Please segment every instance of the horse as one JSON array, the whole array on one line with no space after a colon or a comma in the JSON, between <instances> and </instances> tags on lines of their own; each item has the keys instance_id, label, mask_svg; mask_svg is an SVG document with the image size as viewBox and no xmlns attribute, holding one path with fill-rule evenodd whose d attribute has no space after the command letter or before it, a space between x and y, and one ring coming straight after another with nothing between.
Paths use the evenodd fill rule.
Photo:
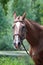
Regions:
<instances>
[{"instance_id":1,"label":"horse","mask_svg":"<svg viewBox=\"0 0 43 65\"><path fill-rule=\"evenodd\" d=\"M30 46L30 48L29 52L31 57L35 63L35 65L43 65L43 26L39 24L34 21L32 21L26 18L25 16L26 14L25 13L21 16L17 16L15 12L14 15L14 22L12 28L13 26L13 42L14 44L17 49L21 47L21 43L22 44L24 39L25 39L29 42Z\"/></svg>"}]
</instances>

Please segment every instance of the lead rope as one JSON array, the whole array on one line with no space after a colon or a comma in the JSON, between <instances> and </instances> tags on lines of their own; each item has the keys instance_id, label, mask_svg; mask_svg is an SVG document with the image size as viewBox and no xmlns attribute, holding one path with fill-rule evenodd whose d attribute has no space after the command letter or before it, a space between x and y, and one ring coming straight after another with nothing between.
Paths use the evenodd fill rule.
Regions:
<instances>
[{"instance_id":1,"label":"lead rope","mask_svg":"<svg viewBox=\"0 0 43 65\"><path fill-rule=\"evenodd\" d=\"M23 43L22 42L22 47L23 45L24 49L29 56L30 56L30 55L25 47Z\"/></svg>"}]
</instances>

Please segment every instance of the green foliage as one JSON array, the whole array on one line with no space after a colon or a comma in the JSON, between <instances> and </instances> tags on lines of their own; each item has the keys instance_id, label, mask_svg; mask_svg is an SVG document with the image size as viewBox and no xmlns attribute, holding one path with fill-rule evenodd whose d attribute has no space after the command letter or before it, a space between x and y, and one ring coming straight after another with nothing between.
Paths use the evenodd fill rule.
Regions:
<instances>
[{"instance_id":1,"label":"green foliage","mask_svg":"<svg viewBox=\"0 0 43 65\"><path fill-rule=\"evenodd\" d=\"M27 59L24 57L10 57L2 56L4 57L0 57L0 65L10 65L8 64L13 65L34 65L33 61L31 60L29 60L28 56Z\"/></svg>"},{"instance_id":2,"label":"green foliage","mask_svg":"<svg viewBox=\"0 0 43 65\"><path fill-rule=\"evenodd\" d=\"M0 4L0 32L3 31L4 31L4 28L5 30L7 26L5 26L6 24L6 19L4 10L1 3Z\"/></svg>"},{"instance_id":3,"label":"green foliage","mask_svg":"<svg viewBox=\"0 0 43 65\"><path fill-rule=\"evenodd\" d=\"M11 37L12 39L10 32L12 32L8 30L10 30L10 25L8 21L7 20L7 16L6 18L5 13L1 3L0 4L0 50L9 49L11 47L12 49L12 44L11 46L12 42L12 40ZM8 48L7 49L7 47L8 47Z\"/></svg>"},{"instance_id":4,"label":"green foliage","mask_svg":"<svg viewBox=\"0 0 43 65\"><path fill-rule=\"evenodd\" d=\"M2 40L3 36L8 32L5 32L7 27L6 22L6 18L4 12L4 10L1 3L0 2L0 49L2 44L1 43L2 42L3 42ZM5 25L6 25L6 26L5 27Z\"/></svg>"},{"instance_id":5,"label":"green foliage","mask_svg":"<svg viewBox=\"0 0 43 65\"><path fill-rule=\"evenodd\" d=\"M0 2L3 6L4 7L5 7L5 3L6 5L9 0L0 0Z\"/></svg>"}]
</instances>

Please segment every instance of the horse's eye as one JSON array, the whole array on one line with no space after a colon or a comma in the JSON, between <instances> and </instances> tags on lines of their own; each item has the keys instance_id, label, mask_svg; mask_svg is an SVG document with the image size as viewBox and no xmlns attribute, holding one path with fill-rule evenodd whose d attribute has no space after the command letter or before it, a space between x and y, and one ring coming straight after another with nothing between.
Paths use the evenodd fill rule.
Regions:
<instances>
[{"instance_id":1,"label":"horse's eye","mask_svg":"<svg viewBox=\"0 0 43 65\"><path fill-rule=\"evenodd\" d=\"M25 26L24 27L23 25L22 30L25 30Z\"/></svg>"}]
</instances>

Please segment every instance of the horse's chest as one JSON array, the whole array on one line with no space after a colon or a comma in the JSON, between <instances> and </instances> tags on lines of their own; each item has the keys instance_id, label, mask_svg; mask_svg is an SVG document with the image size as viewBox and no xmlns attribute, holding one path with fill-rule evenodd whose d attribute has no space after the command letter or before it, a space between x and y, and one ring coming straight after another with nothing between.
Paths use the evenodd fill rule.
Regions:
<instances>
[{"instance_id":1,"label":"horse's chest","mask_svg":"<svg viewBox=\"0 0 43 65\"><path fill-rule=\"evenodd\" d=\"M30 49L30 53L32 57L34 57L38 56L41 51L43 51L43 38L39 40L39 45L38 45L35 47Z\"/></svg>"},{"instance_id":2,"label":"horse's chest","mask_svg":"<svg viewBox=\"0 0 43 65\"><path fill-rule=\"evenodd\" d=\"M32 57L35 63L35 64L39 65L43 65L43 51L42 51L37 55Z\"/></svg>"},{"instance_id":3,"label":"horse's chest","mask_svg":"<svg viewBox=\"0 0 43 65\"><path fill-rule=\"evenodd\" d=\"M30 48L30 56L33 58L39 55L37 55L37 50L32 48Z\"/></svg>"},{"instance_id":4,"label":"horse's chest","mask_svg":"<svg viewBox=\"0 0 43 65\"><path fill-rule=\"evenodd\" d=\"M43 64L43 51L40 51L38 54L36 48L35 50L31 49L30 51L32 52L30 54L35 63L39 64L42 65ZM42 63L42 64L41 64L41 63Z\"/></svg>"}]
</instances>

